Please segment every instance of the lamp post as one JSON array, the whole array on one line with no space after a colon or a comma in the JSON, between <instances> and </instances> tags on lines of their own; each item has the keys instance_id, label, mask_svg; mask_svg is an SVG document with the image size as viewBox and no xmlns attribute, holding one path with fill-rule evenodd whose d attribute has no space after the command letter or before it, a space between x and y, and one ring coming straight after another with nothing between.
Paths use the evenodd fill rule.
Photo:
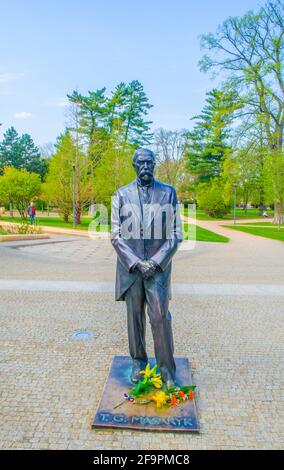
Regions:
<instances>
[{"instance_id":1,"label":"lamp post","mask_svg":"<svg viewBox=\"0 0 284 470\"><path fill-rule=\"evenodd\" d=\"M76 167L74 163L73 165L73 228L77 227L76 226Z\"/></svg>"},{"instance_id":2,"label":"lamp post","mask_svg":"<svg viewBox=\"0 0 284 470\"><path fill-rule=\"evenodd\" d=\"M236 225L236 201L237 185L238 184L234 183L234 225Z\"/></svg>"}]
</instances>

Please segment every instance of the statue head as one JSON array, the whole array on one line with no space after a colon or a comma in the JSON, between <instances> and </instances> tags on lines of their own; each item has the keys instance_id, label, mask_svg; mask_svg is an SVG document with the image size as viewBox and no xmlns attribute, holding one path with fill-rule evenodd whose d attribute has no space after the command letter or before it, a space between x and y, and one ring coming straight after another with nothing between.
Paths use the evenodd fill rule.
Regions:
<instances>
[{"instance_id":1,"label":"statue head","mask_svg":"<svg viewBox=\"0 0 284 470\"><path fill-rule=\"evenodd\" d=\"M139 180L141 184L145 185L150 184L153 179L154 174L155 162L155 158L154 153L149 149L145 148L141 148L136 150L133 157L133 166Z\"/></svg>"}]
</instances>

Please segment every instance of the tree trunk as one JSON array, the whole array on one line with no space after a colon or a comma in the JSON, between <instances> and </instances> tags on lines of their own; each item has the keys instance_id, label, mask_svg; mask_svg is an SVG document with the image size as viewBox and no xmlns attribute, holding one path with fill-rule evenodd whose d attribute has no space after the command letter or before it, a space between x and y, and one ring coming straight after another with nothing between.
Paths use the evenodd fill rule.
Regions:
<instances>
[{"instance_id":1,"label":"tree trunk","mask_svg":"<svg viewBox=\"0 0 284 470\"><path fill-rule=\"evenodd\" d=\"M283 205L281 201L276 201L274 207L274 224L278 225L279 227L282 223L283 224L284 219L283 214Z\"/></svg>"},{"instance_id":2,"label":"tree trunk","mask_svg":"<svg viewBox=\"0 0 284 470\"><path fill-rule=\"evenodd\" d=\"M81 203L78 199L76 202L76 225L80 224L81 222L81 211L82 213Z\"/></svg>"},{"instance_id":3,"label":"tree trunk","mask_svg":"<svg viewBox=\"0 0 284 470\"><path fill-rule=\"evenodd\" d=\"M259 189L259 215L262 216L265 210L265 192L263 184L264 164L264 155L263 134L263 128L261 120L260 123L260 150L261 148L260 157L260 167L262 178L261 176L261 181Z\"/></svg>"},{"instance_id":4,"label":"tree trunk","mask_svg":"<svg viewBox=\"0 0 284 470\"><path fill-rule=\"evenodd\" d=\"M68 223L69 219L69 212L67 212L63 214L63 218L65 223Z\"/></svg>"},{"instance_id":5,"label":"tree trunk","mask_svg":"<svg viewBox=\"0 0 284 470\"><path fill-rule=\"evenodd\" d=\"M10 216L13 217L13 205L11 201L9 204Z\"/></svg>"},{"instance_id":6,"label":"tree trunk","mask_svg":"<svg viewBox=\"0 0 284 470\"><path fill-rule=\"evenodd\" d=\"M282 174L283 170L281 166L281 170L278 163L277 166L277 170L275 175L274 173L274 186L275 192L274 196L276 199L274 205L274 223L280 227L281 224L283 224L283 215L284 207L282 193L283 195L283 178ZM275 160L278 156L276 152L275 151Z\"/></svg>"},{"instance_id":7,"label":"tree trunk","mask_svg":"<svg viewBox=\"0 0 284 470\"><path fill-rule=\"evenodd\" d=\"M259 193L260 193L259 198L259 216L263 216L263 215L265 208L265 204L264 191L263 187L261 187Z\"/></svg>"},{"instance_id":8,"label":"tree trunk","mask_svg":"<svg viewBox=\"0 0 284 470\"><path fill-rule=\"evenodd\" d=\"M27 215L26 211L18 207L18 211L22 220L26 221L27 219Z\"/></svg>"},{"instance_id":9,"label":"tree trunk","mask_svg":"<svg viewBox=\"0 0 284 470\"><path fill-rule=\"evenodd\" d=\"M242 208L245 213L247 213L247 203L248 203L247 199L247 195L245 190L244 189L242 196Z\"/></svg>"}]
</instances>

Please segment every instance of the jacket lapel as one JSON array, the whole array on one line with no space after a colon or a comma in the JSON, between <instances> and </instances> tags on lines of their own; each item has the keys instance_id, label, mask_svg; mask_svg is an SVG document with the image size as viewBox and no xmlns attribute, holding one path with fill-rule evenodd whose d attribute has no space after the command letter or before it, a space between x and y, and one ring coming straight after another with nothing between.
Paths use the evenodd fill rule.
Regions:
<instances>
[{"instance_id":1,"label":"jacket lapel","mask_svg":"<svg viewBox=\"0 0 284 470\"><path fill-rule=\"evenodd\" d=\"M128 195L129 203L131 204L133 212L135 213L138 218L139 222L142 220L142 216L140 202L137 185L137 181L135 180L134 180L128 189Z\"/></svg>"}]
</instances>

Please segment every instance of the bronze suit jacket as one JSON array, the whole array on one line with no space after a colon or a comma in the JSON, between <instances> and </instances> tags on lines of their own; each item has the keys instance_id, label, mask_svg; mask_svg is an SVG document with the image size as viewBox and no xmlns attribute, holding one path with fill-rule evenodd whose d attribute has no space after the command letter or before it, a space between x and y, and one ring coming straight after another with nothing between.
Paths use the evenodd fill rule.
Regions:
<instances>
[{"instance_id":1,"label":"bronze suit jacket","mask_svg":"<svg viewBox=\"0 0 284 470\"><path fill-rule=\"evenodd\" d=\"M155 281L163 287L171 298L170 280L171 276L171 261L173 256L182 240L182 226L178 209L178 203L175 189L155 179L153 190L149 216L145 216L146 212L141 209L136 179L134 181L118 190L112 200L111 227L111 242L117 254L117 262L115 296L116 300L124 300L125 293L136 280L139 273L130 271L139 260L152 259L161 267L160 272L154 273ZM129 237L125 227L132 231Z\"/></svg>"}]
</instances>

